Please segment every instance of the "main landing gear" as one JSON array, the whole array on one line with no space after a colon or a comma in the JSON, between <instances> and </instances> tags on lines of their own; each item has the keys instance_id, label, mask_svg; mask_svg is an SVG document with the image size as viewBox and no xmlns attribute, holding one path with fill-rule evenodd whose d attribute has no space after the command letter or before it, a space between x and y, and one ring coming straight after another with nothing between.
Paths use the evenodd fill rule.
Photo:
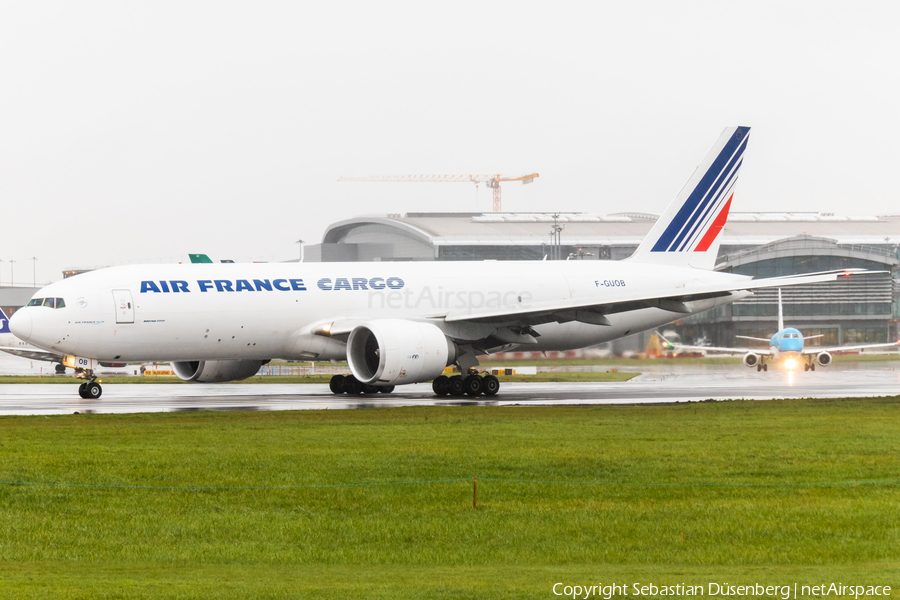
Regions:
<instances>
[{"instance_id":1,"label":"main landing gear","mask_svg":"<svg viewBox=\"0 0 900 600\"><path fill-rule=\"evenodd\" d=\"M757 371L767 371L767 364L760 362L761 363L757 364Z\"/></svg>"},{"instance_id":2,"label":"main landing gear","mask_svg":"<svg viewBox=\"0 0 900 600\"><path fill-rule=\"evenodd\" d=\"M487 375L483 376L472 368L467 376L455 375L449 377L442 375L436 378L432 385L434 393L439 396L449 395L459 397L466 395L476 397L482 394L490 397L498 393L500 385L499 380L495 375Z\"/></svg>"},{"instance_id":3,"label":"main landing gear","mask_svg":"<svg viewBox=\"0 0 900 600\"><path fill-rule=\"evenodd\" d=\"M375 386L367 384L363 384L352 375L334 375L331 379L329 383L330 390L335 394L340 394L345 393L351 395L368 394L383 393L387 394L393 392L396 386Z\"/></svg>"}]
</instances>

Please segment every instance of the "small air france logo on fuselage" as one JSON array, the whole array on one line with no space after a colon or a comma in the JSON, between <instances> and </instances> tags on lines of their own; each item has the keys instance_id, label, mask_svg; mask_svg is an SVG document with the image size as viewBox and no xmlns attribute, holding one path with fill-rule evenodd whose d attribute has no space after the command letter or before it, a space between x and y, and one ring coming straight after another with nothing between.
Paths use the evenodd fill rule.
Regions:
<instances>
[{"instance_id":1,"label":"small air france logo on fuselage","mask_svg":"<svg viewBox=\"0 0 900 600\"><path fill-rule=\"evenodd\" d=\"M308 291L304 281L298 278L276 279L197 280L195 287L185 280L175 280L141 281L140 293L187 293L197 290L202 293L209 292L237 292ZM397 290L403 288L406 283L399 277L349 278L339 277L334 279L324 278L318 280L317 287L322 291L359 290Z\"/></svg>"}]
</instances>

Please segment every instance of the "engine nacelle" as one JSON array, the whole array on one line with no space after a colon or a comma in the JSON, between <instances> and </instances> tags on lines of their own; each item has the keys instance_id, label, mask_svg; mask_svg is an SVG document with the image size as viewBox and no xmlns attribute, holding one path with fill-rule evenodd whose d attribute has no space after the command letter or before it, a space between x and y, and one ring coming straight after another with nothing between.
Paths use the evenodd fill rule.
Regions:
<instances>
[{"instance_id":1,"label":"engine nacelle","mask_svg":"<svg viewBox=\"0 0 900 600\"><path fill-rule=\"evenodd\" d=\"M743 358L743 363L748 367L753 367L759 365L759 355L751 352L746 354Z\"/></svg>"},{"instance_id":2,"label":"engine nacelle","mask_svg":"<svg viewBox=\"0 0 900 600\"><path fill-rule=\"evenodd\" d=\"M828 352L824 351L819 353L816 357L816 361L820 366L825 367L829 366L832 362L832 356Z\"/></svg>"},{"instance_id":3,"label":"engine nacelle","mask_svg":"<svg viewBox=\"0 0 900 600\"><path fill-rule=\"evenodd\" d=\"M213 360L209 361L196 361L174 362L170 363L174 372L181 380L204 383L225 382L245 379L254 375L259 371L260 367L268 362L267 360Z\"/></svg>"},{"instance_id":4,"label":"engine nacelle","mask_svg":"<svg viewBox=\"0 0 900 600\"><path fill-rule=\"evenodd\" d=\"M429 381L441 375L445 367L453 363L458 355L456 345L434 324L395 319L379 319L363 323L352 330L347 343L347 357L351 372L362 383L385 386Z\"/></svg>"}]
</instances>

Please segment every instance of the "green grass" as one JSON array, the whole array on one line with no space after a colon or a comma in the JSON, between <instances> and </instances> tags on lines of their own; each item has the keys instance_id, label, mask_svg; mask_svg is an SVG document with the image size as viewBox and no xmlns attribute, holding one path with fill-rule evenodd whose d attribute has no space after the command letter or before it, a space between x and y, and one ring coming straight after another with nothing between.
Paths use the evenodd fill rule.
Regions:
<instances>
[{"instance_id":1,"label":"green grass","mask_svg":"<svg viewBox=\"0 0 900 600\"><path fill-rule=\"evenodd\" d=\"M0 597L67 598L296 598L551 598L554 582L761 583L765 585L849 581L900 587L900 483L796 484L900 479L900 397L875 399L708 403L646 407L428 407L342 411L182 413L0 417L0 481L89 484L115 487L0 485ZM247 489L221 489L230 486L322 486L420 481L403 485ZM472 476L479 475L478 510L472 508ZM634 485L588 485L584 482L615 482Z\"/></svg>"},{"instance_id":2,"label":"green grass","mask_svg":"<svg viewBox=\"0 0 900 600\"><path fill-rule=\"evenodd\" d=\"M618 382L627 381L639 375L639 373L627 372L614 372L538 372L534 375L497 375L501 382Z\"/></svg>"}]
</instances>

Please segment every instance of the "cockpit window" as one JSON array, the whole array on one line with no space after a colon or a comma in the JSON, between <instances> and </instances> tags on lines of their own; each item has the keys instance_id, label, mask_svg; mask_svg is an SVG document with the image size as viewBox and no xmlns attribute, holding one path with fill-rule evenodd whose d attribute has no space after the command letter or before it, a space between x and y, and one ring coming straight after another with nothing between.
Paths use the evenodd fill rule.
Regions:
<instances>
[{"instance_id":1,"label":"cockpit window","mask_svg":"<svg viewBox=\"0 0 900 600\"><path fill-rule=\"evenodd\" d=\"M52 308L62 308L66 307L64 299L60 298L34 298L30 300L26 306L42 306Z\"/></svg>"}]
</instances>

